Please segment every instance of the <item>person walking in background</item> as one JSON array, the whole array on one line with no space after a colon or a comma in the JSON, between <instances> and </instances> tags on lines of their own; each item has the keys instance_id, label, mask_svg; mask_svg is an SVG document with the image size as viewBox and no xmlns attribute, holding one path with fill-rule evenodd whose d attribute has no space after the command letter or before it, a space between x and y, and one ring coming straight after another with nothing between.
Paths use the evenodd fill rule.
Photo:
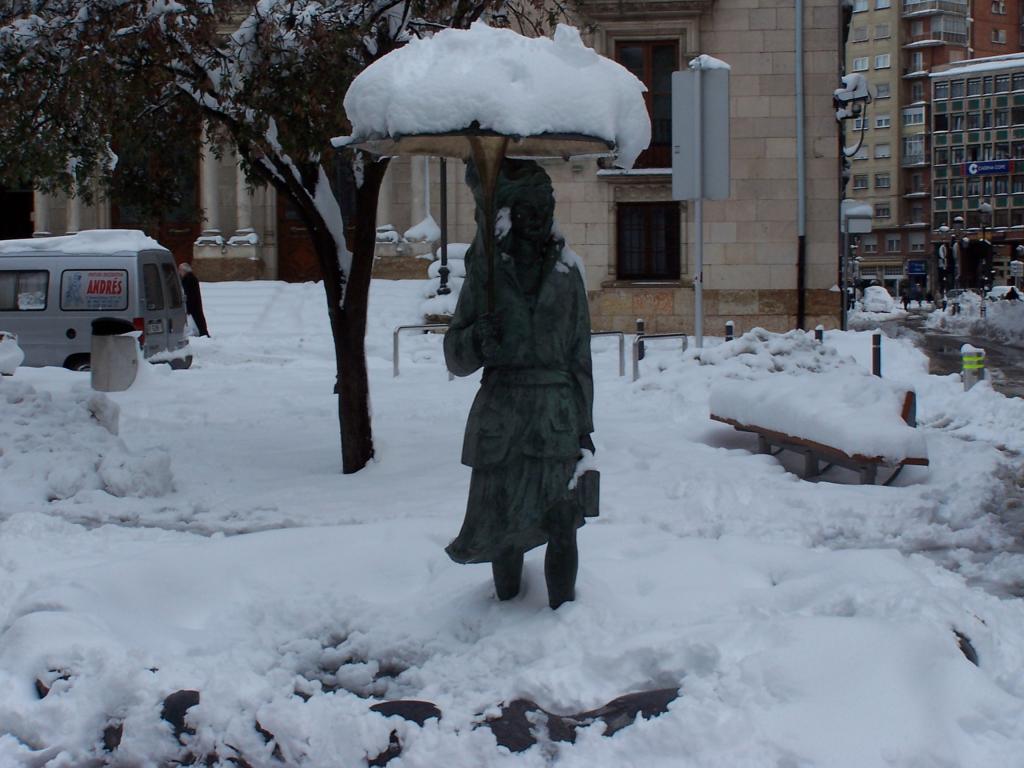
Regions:
<instances>
[{"instance_id":1,"label":"person walking in background","mask_svg":"<svg viewBox=\"0 0 1024 768\"><path fill-rule=\"evenodd\" d=\"M191 317L199 335L209 337L207 325L202 306L202 300L199 282L192 270L190 264L184 262L178 265L178 269L185 297L187 314Z\"/></svg>"}]
</instances>

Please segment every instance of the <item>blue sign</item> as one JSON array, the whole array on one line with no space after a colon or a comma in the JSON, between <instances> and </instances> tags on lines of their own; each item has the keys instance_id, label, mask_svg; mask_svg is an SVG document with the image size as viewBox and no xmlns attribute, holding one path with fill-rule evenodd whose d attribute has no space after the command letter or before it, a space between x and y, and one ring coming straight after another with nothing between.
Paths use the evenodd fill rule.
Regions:
<instances>
[{"instance_id":1,"label":"blue sign","mask_svg":"<svg viewBox=\"0 0 1024 768\"><path fill-rule=\"evenodd\" d=\"M927 275L927 262L924 260L911 260L906 263L906 271L907 275Z\"/></svg>"},{"instance_id":2,"label":"blue sign","mask_svg":"<svg viewBox=\"0 0 1024 768\"><path fill-rule=\"evenodd\" d=\"M989 161L981 161L965 163L964 168L965 175L972 176L998 174L1006 174L1011 172L1012 165L1012 161L1008 160L993 160Z\"/></svg>"}]
</instances>

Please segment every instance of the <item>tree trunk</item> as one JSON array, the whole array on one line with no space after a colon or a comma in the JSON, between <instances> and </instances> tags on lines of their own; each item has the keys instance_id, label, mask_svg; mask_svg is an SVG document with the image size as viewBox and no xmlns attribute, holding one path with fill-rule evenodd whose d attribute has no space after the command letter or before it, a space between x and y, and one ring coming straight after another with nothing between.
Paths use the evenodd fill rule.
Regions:
<instances>
[{"instance_id":1,"label":"tree trunk","mask_svg":"<svg viewBox=\"0 0 1024 768\"><path fill-rule=\"evenodd\" d=\"M354 205L346 221L346 241L353 255L351 268L345 287L344 307L339 307L340 285L325 276L329 313L335 348L337 371L335 393L338 397L338 409L342 454L342 471L346 474L357 472L365 466L374 455L370 411L369 388L365 352L368 300L376 237L376 213L379 189L388 164L384 161L366 163L362 184L351 189Z\"/></svg>"}]
</instances>

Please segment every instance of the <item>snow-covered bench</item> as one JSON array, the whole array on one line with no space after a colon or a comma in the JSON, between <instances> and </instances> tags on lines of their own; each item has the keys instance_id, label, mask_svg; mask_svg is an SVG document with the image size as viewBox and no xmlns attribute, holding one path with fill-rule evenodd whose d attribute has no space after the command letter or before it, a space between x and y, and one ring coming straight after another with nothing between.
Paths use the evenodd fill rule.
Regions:
<instances>
[{"instance_id":1,"label":"snow-covered bench","mask_svg":"<svg viewBox=\"0 0 1024 768\"><path fill-rule=\"evenodd\" d=\"M898 388L877 377L838 370L798 377L778 373L753 381L726 381L716 385L710 400L711 418L758 436L758 452L775 454L784 449L802 454L804 458L802 477L811 479L834 465L858 471L861 483L875 483L878 466L895 469L885 483L890 483L905 465L929 465L924 435L916 428L916 396L914 391Z\"/></svg>"}]
</instances>

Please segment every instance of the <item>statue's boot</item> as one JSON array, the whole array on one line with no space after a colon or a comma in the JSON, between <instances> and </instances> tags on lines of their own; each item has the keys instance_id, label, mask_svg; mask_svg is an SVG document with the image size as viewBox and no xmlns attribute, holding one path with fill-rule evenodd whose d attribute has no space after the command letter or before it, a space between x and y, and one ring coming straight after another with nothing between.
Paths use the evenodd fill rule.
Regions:
<instances>
[{"instance_id":1,"label":"statue's boot","mask_svg":"<svg viewBox=\"0 0 1024 768\"><path fill-rule=\"evenodd\" d=\"M575 585L578 567L578 555L575 526L567 531L560 532L550 538L545 555L545 575L550 607L555 610L564 603L575 600Z\"/></svg>"},{"instance_id":2,"label":"statue's boot","mask_svg":"<svg viewBox=\"0 0 1024 768\"><path fill-rule=\"evenodd\" d=\"M519 593L524 559L524 553L512 551L492 561L492 571L496 592L498 599L503 601L513 598Z\"/></svg>"}]
</instances>

